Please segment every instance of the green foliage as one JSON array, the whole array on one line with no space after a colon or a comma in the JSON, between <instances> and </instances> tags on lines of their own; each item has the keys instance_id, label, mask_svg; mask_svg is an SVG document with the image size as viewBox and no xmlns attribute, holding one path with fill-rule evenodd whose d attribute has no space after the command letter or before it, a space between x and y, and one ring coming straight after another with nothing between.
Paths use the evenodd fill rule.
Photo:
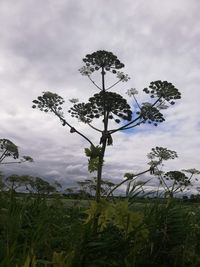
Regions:
<instances>
[{"instance_id":1,"label":"green foliage","mask_svg":"<svg viewBox=\"0 0 200 267\"><path fill-rule=\"evenodd\" d=\"M0 207L0 266L23 266L45 266L41 263L47 261L52 262L52 256L55 266L60 266L58 260L58 256L55 252L68 251L62 256L67 264L72 256L71 252L74 245L75 247L82 230L81 225L81 216L80 209L73 208L67 208L58 200L52 200L49 204L43 199L21 198L12 199L12 203L7 197L4 202L1 200Z\"/></svg>"},{"instance_id":2,"label":"green foliage","mask_svg":"<svg viewBox=\"0 0 200 267\"><path fill-rule=\"evenodd\" d=\"M159 202L153 205L148 205L144 213L145 214L144 221L148 224L149 234L149 241L146 248L146 253L143 260L147 263L148 266L156 267L163 266L165 267L172 266L180 267L185 266L193 266L197 267L200 261L199 255L199 240L197 243L194 238L194 228L195 220L200 217L199 211L196 213L192 211L192 206L188 207L185 206L172 201L170 201L166 204L159 204ZM199 222L195 225L198 229ZM197 231L197 236L199 236L199 231Z\"/></svg>"},{"instance_id":3,"label":"green foliage","mask_svg":"<svg viewBox=\"0 0 200 267\"><path fill-rule=\"evenodd\" d=\"M100 156L101 151L101 147L99 146L91 146L89 150L89 148L85 148L85 152L86 156L92 158L96 158Z\"/></svg>"},{"instance_id":4,"label":"green foliage","mask_svg":"<svg viewBox=\"0 0 200 267\"><path fill-rule=\"evenodd\" d=\"M90 173L93 172L97 171L98 170L99 160L98 158L90 158L88 161L88 169Z\"/></svg>"},{"instance_id":5,"label":"green foliage","mask_svg":"<svg viewBox=\"0 0 200 267\"><path fill-rule=\"evenodd\" d=\"M43 267L47 266L58 267L64 266L69 267L110 267L114 266L119 267L124 266L147 267L166 267L170 266L181 267L187 266L198 267L200 262L200 209L196 206L184 204L176 201L161 202L161 200L155 201L149 201L141 203L133 202L131 204L126 200L116 200L116 202L110 202L103 200L98 203L92 201L90 207L86 209L81 207L81 203L77 206L68 206L67 200L62 199L35 199L29 196L19 197L11 200L8 195L1 193L0 210L0 266L11 267L9 266L24 267ZM93 222L97 215L98 219L98 232L94 236L93 229Z\"/></svg>"},{"instance_id":6,"label":"green foliage","mask_svg":"<svg viewBox=\"0 0 200 267\"><path fill-rule=\"evenodd\" d=\"M88 158L89 156L88 163L88 168L89 172L92 172L97 171L99 163L99 157L101 153L101 147L99 146L90 146L90 148L85 148L85 153Z\"/></svg>"},{"instance_id":7,"label":"green foliage","mask_svg":"<svg viewBox=\"0 0 200 267\"><path fill-rule=\"evenodd\" d=\"M110 225L112 225L115 227L127 238L129 234L135 231L136 231L136 229L141 231L140 233L142 237L146 238L148 236L148 232L145 228L143 224L143 216L139 213L134 212L129 209L128 201L119 201L116 203L111 203L105 200L101 200L99 203L93 202L90 207L86 212L88 216L86 220L86 224L87 223L91 222L99 213L98 220L98 224L100 231L104 230L106 228Z\"/></svg>"},{"instance_id":8,"label":"green foliage","mask_svg":"<svg viewBox=\"0 0 200 267\"><path fill-rule=\"evenodd\" d=\"M37 265L36 257L34 256L35 255L31 256L28 254L23 265L20 267L36 267Z\"/></svg>"},{"instance_id":9,"label":"green foliage","mask_svg":"<svg viewBox=\"0 0 200 267\"><path fill-rule=\"evenodd\" d=\"M76 252L72 251L66 255L66 253L62 252L55 252L54 251L52 260L53 266L54 267L71 267L72 265L75 254L75 253Z\"/></svg>"},{"instance_id":10,"label":"green foliage","mask_svg":"<svg viewBox=\"0 0 200 267\"><path fill-rule=\"evenodd\" d=\"M3 176L0 171L0 193L5 187L5 183L3 177Z\"/></svg>"}]
</instances>

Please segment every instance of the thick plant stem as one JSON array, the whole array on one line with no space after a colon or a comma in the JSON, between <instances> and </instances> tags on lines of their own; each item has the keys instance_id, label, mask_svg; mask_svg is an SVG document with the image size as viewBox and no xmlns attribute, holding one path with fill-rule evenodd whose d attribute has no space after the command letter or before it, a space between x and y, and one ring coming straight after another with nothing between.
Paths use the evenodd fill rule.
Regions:
<instances>
[{"instance_id":1,"label":"thick plant stem","mask_svg":"<svg viewBox=\"0 0 200 267\"><path fill-rule=\"evenodd\" d=\"M99 202L100 201L101 193L101 185L102 175L103 163L104 157L106 146L106 141L107 140L103 141L101 153L99 157L99 161L97 173L97 180L96 195L96 202Z\"/></svg>"},{"instance_id":2,"label":"thick plant stem","mask_svg":"<svg viewBox=\"0 0 200 267\"><path fill-rule=\"evenodd\" d=\"M100 202L101 198L101 189L102 173L104 157L105 152L106 148L106 144L107 140L105 138L102 143L102 147L101 152L99 156L99 162L97 172L97 176L96 193L95 198L97 205ZM100 214L97 210L95 217L94 216L93 227L93 233L95 236L98 232L98 221Z\"/></svg>"},{"instance_id":3,"label":"thick plant stem","mask_svg":"<svg viewBox=\"0 0 200 267\"><path fill-rule=\"evenodd\" d=\"M99 156L99 161L97 173L97 179L96 196L96 202L98 202L100 201L101 193L101 186L102 174L103 164L106 147L107 138L108 120L108 111L106 110L105 97L105 80L104 75L105 77L104 67L102 67L102 73L101 71L102 79L102 83L103 101L103 109L104 114L103 118L104 128L101 139L100 143L102 143L102 144L101 152Z\"/></svg>"},{"instance_id":4,"label":"thick plant stem","mask_svg":"<svg viewBox=\"0 0 200 267\"><path fill-rule=\"evenodd\" d=\"M96 194L95 199L97 204L100 202L101 198L101 189L102 173L104 158L107 143L108 127L108 116L109 112L106 110L105 93L105 84L104 75L105 75L104 71L104 67L102 67L102 85L103 99L103 103L104 115L103 117L104 129L102 133L102 136L100 140L101 145L102 143L101 152L99 156L99 159L97 173L97 179ZM98 220L100 215L97 211L93 224L93 231L94 235L96 235L98 231Z\"/></svg>"}]
</instances>

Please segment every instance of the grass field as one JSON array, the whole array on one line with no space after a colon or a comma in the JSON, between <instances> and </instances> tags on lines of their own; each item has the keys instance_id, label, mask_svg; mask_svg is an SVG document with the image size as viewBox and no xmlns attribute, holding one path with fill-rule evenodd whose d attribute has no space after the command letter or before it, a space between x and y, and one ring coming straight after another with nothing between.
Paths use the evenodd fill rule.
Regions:
<instances>
[{"instance_id":1,"label":"grass field","mask_svg":"<svg viewBox=\"0 0 200 267\"><path fill-rule=\"evenodd\" d=\"M0 266L11 267L49 266L58 267L93 267L97 266L107 267L111 266L128 267L132 266L139 267L169 267L173 266L180 267L188 266L200 267L200 205L172 200L163 201L159 200L137 200L129 201L125 199L108 201L102 200L98 205L92 200L75 200L58 197L48 199L41 197L20 196L0 194ZM97 220L97 228L94 232L95 217Z\"/></svg>"}]
</instances>

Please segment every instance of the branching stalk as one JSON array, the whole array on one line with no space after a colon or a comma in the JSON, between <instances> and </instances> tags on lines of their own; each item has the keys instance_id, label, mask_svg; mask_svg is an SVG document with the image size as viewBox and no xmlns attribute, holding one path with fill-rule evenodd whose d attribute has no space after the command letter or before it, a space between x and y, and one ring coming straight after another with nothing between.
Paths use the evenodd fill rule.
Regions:
<instances>
[{"instance_id":1,"label":"branching stalk","mask_svg":"<svg viewBox=\"0 0 200 267\"><path fill-rule=\"evenodd\" d=\"M135 96L133 94L133 97L139 109L141 110L141 108Z\"/></svg>"},{"instance_id":2,"label":"branching stalk","mask_svg":"<svg viewBox=\"0 0 200 267\"><path fill-rule=\"evenodd\" d=\"M81 136L86 140L93 146L94 146L94 145L90 139L88 138L83 134L76 129L71 125L63 118L61 117L59 113L55 110L51 108L52 112L62 121L64 127L65 125L69 126L72 130L73 128L73 132L75 132Z\"/></svg>"},{"instance_id":3,"label":"branching stalk","mask_svg":"<svg viewBox=\"0 0 200 267\"><path fill-rule=\"evenodd\" d=\"M86 124L88 125L93 129L97 131L102 133L102 130L99 129L95 127L89 123Z\"/></svg>"},{"instance_id":4,"label":"branching stalk","mask_svg":"<svg viewBox=\"0 0 200 267\"><path fill-rule=\"evenodd\" d=\"M89 81L90 80L95 86L96 87L100 90L102 90L91 78L88 74Z\"/></svg>"},{"instance_id":5,"label":"branching stalk","mask_svg":"<svg viewBox=\"0 0 200 267\"><path fill-rule=\"evenodd\" d=\"M126 124L116 129L110 130L110 134L112 134L118 131L122 130L128 126L134 123L139 119L141 118L141 116L140 114L137 118ZM153 107L158 103L161 98L161 97L157 99L154 103L153 105L152 103L152 107Z\"/></svg>"},{"instance_id":6,"label":"branching stalk","mask_svg":"<svg viewBox=\"0 0 200 267\"><path fill-rule=\"evenodd\" d=\"M7 151L8 152L7 148L2 154L0 157L0 161L1 163L6 156Z\"/></svg>"},{"instance_id":7,"label":"branching stalk","mask_svg":"<svg viewBox=\"0 0 200 267\"><path fill-rule=\"evenodd\" d=\"M116 85L123 80L121 79L119 80L109 87L104 90L107 91Z\"/></svg>"},{"instance_id":8,"label":"branching stalk","mask_svg":"<svg viewBox=\"0 0 200 267\"><path fill-rule=\"evenodd\" d=\"M133 177L131 178L127 178L114 187L111 191L107 194L106 199L119 187L123 184L127 182L128 181L130 181L134 179L132 178L136 178L136 177L146 173L150 171L150 168L146 170L137 174L133 175Z\"/></svg>"}]
</instances>

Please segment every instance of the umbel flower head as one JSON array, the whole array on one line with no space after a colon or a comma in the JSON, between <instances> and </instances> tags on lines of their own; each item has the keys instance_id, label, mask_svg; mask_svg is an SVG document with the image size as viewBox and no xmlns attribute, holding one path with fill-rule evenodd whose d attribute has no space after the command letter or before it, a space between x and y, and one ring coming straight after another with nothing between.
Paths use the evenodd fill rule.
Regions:
<instances>
[{"instance_id":1,"label":"umbel flower head","mask_svg":"<svg viewBox=\"0 0 200 267\"><path fill-rule=\"evenodd\" d=\"M160 147L154 147L156 148L152 148L152 152L151 152L147 155L149 159L154 159L165 160L174 159L178 157L177 153L175 152L177 151L173 151L166 148Z\"/></svg>"},{"instance_id":2,"label":"umbel flower head","mask_svg":"<svg viewBox=\"0 0 200 267\"><path fill-rule=\"evenodd\" d=\"M118 79L122 81L122 82L126 82L131 78L127 75L129 74L124 74L123 72L117 71L116 75Z\"/></svg>"},{"instance_id":3,"label":"umbel flower head","mask_svg":"<svg viewBox=\"0 0 200 267\"><path fill-rule=\"evenodd\" d=\"M172 105L175 104L174 100L179 99L181 98L181 94L178 90L173 84L166 81L162 81L158 80L150 83L149 88L144 88L143 91L148 94L150 94L151 99L156 97L160 99L160 101L161 103L164 99Z\"/></svg>"},{"instance_id":4,"label":"umbel flower head","mask_svg":"<svg viewBox=\"0 0 200 267\"><path fill-rule=\"evenodd\" d=\"M164 178L167 180L174 180L175 182L175 184L179 184L181 186L187 186L191 184L190 180L189 179L183 172L177 171L168 171L170 172L166 172L164 175Z\"/></svg>"},{"instance_id":5,"label":"umbel flower head","mask_svg":"<svg viewBox=\"0 0 200 267\"><path fill-rule=\"evenodd\" d=\"M138 92L135 88L131 88L127 90L126 94L130 97L134 96L134 95L138 94Z\"/></svg>"},{"instance_id":6,"label":"umbel flower head","mask_svg":"<svg viewBox=\"0 0 200 267\"><path fill-rule=\"evenodd\" d=\"M83 71L92 72L101 68L104 68L104 71L112 71L110 72L116 73L116 69L120 69L124 67L124 64L111 52L109 52L104 50L100 50L91 54L87 54L83 60L83 61L86 65L86 67L84 67L81 69L79 70Z\"/></svg>"},{"instance_id":7,"label":"umbel flower head","mask_svg":"<svg viewBox=\"0 0 200 267\"><path fill-rule=\"evenodd\" d=\"M141 118L144 123L146 122L150 123L148 124L154 123L154 126L157 126L159 122L160 123L164 121L165 121L165 120L162 113L161 114L157 108L152 106L153 105L147 105L147 102L146 104L142 106L139 112L137 112L138 116L139 114Z\"/></svg>"},{"instance_id":8,"label":"umbel flower head","mask_svg":"<svg viewBox=\"0 0 200 267\"><path fill-rule=\"evenodd\" d=\"M94 94L94 96L90 98L88 103L82 103L74 104L74 105L69 111L72 117L75 117L84 122L90 122L95 118L99 118L104 115L104 109L107 113L109 119L114 119L116 123L120 123L120 119L130 121L132 118L132 113L131 108L128 104L126 100L120 95L116 93L112 92L104 92L103 94L102 90L99 94ZM115 117L117 116L118 118Z\"/></svg>"},{"instance_id":9,"label":"umbel flower head","mask_svg":"<svg viewBox=\"0 0 200 267\"><path fill-rule=\"evenodd\" d=\"M33 104L32 108L38 108L42 111L47 112L53 112L60 113L61 115L62 105L64 103L64 99L60 96L58 94L47 91L42 93L44 94L43 95L38 97L37 100L33 100L34 106Z\"/></svg>"}]
</instances>

